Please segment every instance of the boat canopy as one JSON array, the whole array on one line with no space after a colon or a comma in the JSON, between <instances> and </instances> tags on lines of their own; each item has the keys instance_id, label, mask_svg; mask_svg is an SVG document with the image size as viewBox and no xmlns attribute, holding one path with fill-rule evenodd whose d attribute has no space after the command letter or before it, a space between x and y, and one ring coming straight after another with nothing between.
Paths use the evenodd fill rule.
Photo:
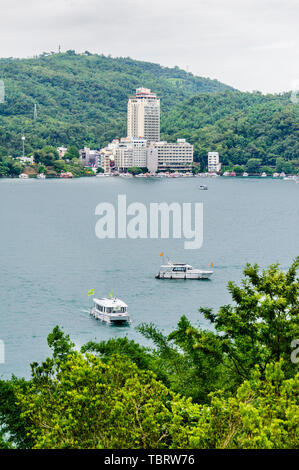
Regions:
<instances>
[{"instance_id":1,"label":"boat canopy","mask_svg":"<svg viewBox=\"0 0 299 470\"><path fill-rule=\"evenodd\" d=\"M109 308L122 307L126 308L128 307L126 303L125 303L121 300L115 297L116 298L101 298L99 299L95 298L93 299L94 303L103 307Z\"/></svg>"}]
</instances>

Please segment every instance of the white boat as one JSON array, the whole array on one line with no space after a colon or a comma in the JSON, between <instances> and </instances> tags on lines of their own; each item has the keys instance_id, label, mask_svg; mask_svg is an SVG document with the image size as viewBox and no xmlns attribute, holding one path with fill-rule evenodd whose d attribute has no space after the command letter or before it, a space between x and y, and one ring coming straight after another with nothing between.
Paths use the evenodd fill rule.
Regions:
<instances>
[{"instance_id":1,"label":"white boat","mask_svg":"<svg viewBox=\"0 0 299 470\"><path fill-rule=\"evenodd\" d=\"M27 174L23 173L22 172L19 176L20 179L28 179L29 177Z\"/></svg>"},{"instance_id":2,"label":"white boat","mask_svg":"<svg viewBox=\"0 0 299 470\"><path fill-rule=\"evenodd\" d=\"M200 185L199 188L201 190L208 190L208 186L204 185Z\"/></svg>"},{"instance_id":3,"label":"white boat","mask_svg":"<svg viewBox=\"0 0 299 470\"><path fill-rule=\"evenodd\" d=\"M41 173L37 175L37 179L45 179L46 177L46 175L42 173Z\"/></svg>"},{"instance_id":4,"label":"white boat","mask_svg":"<svg viewBox=\"0 0 299 470\"><path fill-rule=\"evenodd\" d=\"M288 175L290 176L285 176L283 179L283 180L288 181L292 181L296 179L296 177L292 175Z\"/></svg>"},{"instance_id":5,"label":"white boat","mask_svg":"<svg viewBox=\"0 0 299 470\"><path fill-rule=\"evenodd\" d=\"M156 279L198 279L196 280L203 279L209 279L212 275L214 271L208 271L196 269L190 265L182 263L174 263L168 260L168 264L160 266L160 270L156 276L155 275Z\"/></svg>"},{"instance_id":6,"label":"white boat","mask_svg":"<svg viewBox=\"0 0 299 470\"><path fill-rule=\"evenodd\" d=\"M267 178L267 174L264 172L262 172L261 177L265 178L266 176Z\"/></svg>"},{"instance_id":7,"label":"white boat","mask_svg":"<svg viewBox=\"0 0 299 470\"><path fill-rule=\"evenodd\" d=\"M243 176L242 174L243 177L247 177L250 175L246 172L243 172Z\"/></svg>"},{"instance_id":8,"label":"white boat","mask_svg":"<svg viewBox=\"0 0 299 470\"><path fill-rule=\"evenodd\" d=\"M276 172L274 173L273 174L273 178L279 178L280 174Z\"/></svg>"},{"instance_id":9,"label":"white boat","mask_svg":"<svg viewBox=\"0 0 299 470\"><path fill-rule=\"evenodd\" d=\"M108 323L113 324L118 324L131 323L130 317L127 310L128 306L121 300L115 297L113 298L93 298L93 302L94 304L89 313L95 317L95 318Z\"/></svg>"}]
</instances>

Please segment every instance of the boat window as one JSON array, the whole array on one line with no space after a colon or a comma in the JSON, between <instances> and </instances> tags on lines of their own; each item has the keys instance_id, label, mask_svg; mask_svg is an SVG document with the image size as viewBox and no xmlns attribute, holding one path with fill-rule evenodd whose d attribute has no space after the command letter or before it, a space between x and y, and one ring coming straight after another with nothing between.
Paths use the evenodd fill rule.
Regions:
<instances>
[{"instance_id":1,"label":"boat window","mask_svg":"<svg viewBox=\"0 0 299 470\"><path fill-rule=\"evenodd\" d=\"M186 268L184 267L174 267L173 270L175 272L185 272L186 270Z\"/></svg>"}]
</instances>

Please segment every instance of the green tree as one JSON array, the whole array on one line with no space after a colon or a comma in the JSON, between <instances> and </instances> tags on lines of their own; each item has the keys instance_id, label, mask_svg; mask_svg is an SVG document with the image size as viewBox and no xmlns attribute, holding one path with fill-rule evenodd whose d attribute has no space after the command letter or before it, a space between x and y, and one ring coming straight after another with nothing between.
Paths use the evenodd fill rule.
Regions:
<instances>
[{"instance_id":1,"label":"green tree","mask_svg":"<svg viewBox=\"0 0 299 470\"><path fill-rule=\"evenodd\" d=\"M241 385L234 396L226 398L221 391L211 394L211 402L207 405L201 406L190 403L183 407L180 399L172 405L175 425L170 430L173 448L246 449L297 449L299 445L299 374L290 379L285 379L281 360L279 363L267 365L263 380L257 365L252 378Z\"/></svg>"},{"instance_id":2,"label":"green tree","mask_svg":"<svg viewBox=\"0 0 299 470\"><path fill-rule=\"evenodd\" d=\"M62 361L55 361L51 376L47 370L42 381L40 375L33 374L32 382L25 395L21 389L17 394L23 411L22 415L29 424L27 430L28 434L34 442L34 448L166 448L169 444L169 433L168 428L171 420L170 403L172 395L162 384L156 381L152 373L139 370L136 365L122 357L115 356L106 364L95 356L89 354L85 355L75 352Z\"/></svg>"},{"instance_id":3,"label":"green tree","mask_svg":"<svg viewBox=\"0 0 299 470\"><path fill-rule=\"evenodd\" d=\"M261 160L262 159L254 158L250 158L247 162L246 167L247 171L252 174L256 174L260 172Z\"/></svg>"},{"instance_id":4,"label":"green tree","mask_svg":"<svg viewBox=\"0 0 299 470\"><path fill-rule=\"evenodd\" d=\"M79 159L80 156L79 151L77 147L73 145L70 145L67 150L63 158L64 160L68 160Z\"/></svg>"},{"instance_id":5,"label":"green tree","mask_svg":"<svg viewBox=\"0 0 299 470\"><path fill-rule=\"evenodd\" d=\"M222 306L216 315L210 309L200 308L205 318L210 320L219 335L218 339L222 346L223 351L231 364L232 369L240 382L250 376L251 369L258 363L263 374L265 372L267 364L271 362L277 362L283 357L287 376L293 375L296 366L290 361L291 343L294 339L299 338L299 304L298 300L299 286L297 271L299 264L299 256L293 263L287 272L280 271L278 263L260 272L257 265L247 265L244 271L245 278L242 282L242 287L237 286L232 280L228 284L228 289L232 296L234 304Z\"/></svg>"}]
</instances>

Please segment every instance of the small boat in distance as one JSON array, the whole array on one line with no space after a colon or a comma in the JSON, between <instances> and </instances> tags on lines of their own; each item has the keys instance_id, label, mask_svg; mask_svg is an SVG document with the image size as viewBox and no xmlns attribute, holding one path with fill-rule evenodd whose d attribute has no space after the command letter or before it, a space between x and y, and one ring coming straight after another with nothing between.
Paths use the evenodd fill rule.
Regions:
<instances>
[{"instance_id":1,"label":"small boat in distance","mask_svg":"<svg viewBox=\"0 0 299 470\"><path fill-rule=\"evenodd\" d=\"M93 298L93 302L94 304L90 311L90 314L95 317L95 318L110 324L126 324L131 323L130 317L127 310L128 306L121 300L115 297L113 298Z\"/></svg>"},{"instance_id":2,"label":"small boat in distance","mask_svg":"<svg viewBox=\"0 0 299 470\"><path fill-rule=\"evenodd\" d=\"M37 175L37 179L46 179L46 175L42 173L41 173Z\"/></svg>"},{"instance_id":3,"label":"small boat in distance","mask_svg":"<svg viewBox=\"0 0 299 470\"><path fill-rule=\"evenodd\" d=\"M242 174L243 177L247 177L250 175L246 172L243 172L243 176Z\"/></svg>"},{"instance_id":4,"label":"small boat in distance","mask_svg":"<svg viewBox=\"0 0 299 470\"><path fill-rule=\"evenodd\" d=\"M266 172L262 172L262 174L260 176L263 178L267 177L267 173Z\"/></svg>"},{"instance_id":5,"label":"small boat in distance","mask_svg":"<svg viewBox=\"0 0 299 470\"><path fill-rule=\"evenodd\" d=\"M199 188L201 190L208 190L208 187L205 185L200 185Z\"/></svg>"},{"instance_id":6,"label":"small boat in distance","mask_svg":"<svg viewBox=\"0 0 299 470\"><path fill-rule=\"evenodd\" d=\"M212 275L214 271L207 271L194 268L190 265L182 263L174 263L169 260L167 264L160 266L160 270L156 276L155 275L156 279L197 279L195 280L204 279L209 279Z\"/></svg>"},{"instance_id":7,"label":"small boat in distance","mask_svg":"<svg viewBox=\"0 0 299 470\"><path fill-rule=\"evenodd\" d=\"M28 179L29 178L28 174L24 173L21 173L19 176L20 179Z\"/></svg>"}]
</instances>

